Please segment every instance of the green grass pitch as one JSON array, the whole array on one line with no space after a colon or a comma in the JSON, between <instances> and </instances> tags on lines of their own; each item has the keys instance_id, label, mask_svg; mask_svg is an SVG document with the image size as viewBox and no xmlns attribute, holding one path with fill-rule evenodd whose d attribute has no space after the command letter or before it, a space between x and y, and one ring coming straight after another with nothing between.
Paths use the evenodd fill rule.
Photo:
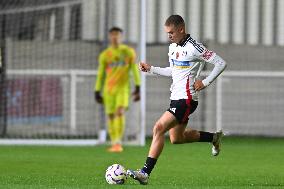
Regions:
<instances>
[{"instance_id":1,"label":"green grass pitch","mask_svg":"<svg viewBox=\"0 0 284 189\"><path fill-rule=\"evenodd\" d=\"M114 163L119 163L128 168L140 168L143 164L146 158L150 142L148 141L146 147L125 147L125 152L118 154L106 153L106 146L84 147L58 147L32 146L0 146L0 188L7 189L12 189L27 188L31 189L52 188L57 189L74 188L88 188L92 189L109 188L117 189L124 188L140 188L161 189L174 188L178 189L217 188L284 188L284 139L235 137L228 137L223 140L222 153L217 157L211 157L211 146L207 143L200 143L177 145L173 145L167 142L163 152L152 174L148 186L142 186L130 179L123 185L108 185L105 181L104 175L107 167Z\"/></svg>"}]
</instances>

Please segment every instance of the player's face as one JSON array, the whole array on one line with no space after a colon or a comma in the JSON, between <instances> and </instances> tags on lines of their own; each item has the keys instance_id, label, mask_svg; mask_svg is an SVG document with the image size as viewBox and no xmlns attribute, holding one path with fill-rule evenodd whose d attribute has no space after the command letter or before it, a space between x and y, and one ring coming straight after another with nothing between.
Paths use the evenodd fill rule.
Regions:
<instances>
[{"instance_id":1,"label":"player's face","mask_svg":"<svg viewBox=\"0 0 284 189\"><path fill-rule=\"evenodd\" d=\"M121 43L122 36L121 32L117 31L113 31L109 33L109 39L111 44L113 45L117 45Z\"/></svg>"},{"instance_id":2,"label":"player's face","mask_svg":"<svg viewBox=\"0 0 284 189\"><path fill-rule=\"evenodd\" d=\"M169 40L173 43L178 43L184 38L184 34L185 34L184 28L183 26L177 27L173 26L175 25L171 25L169 26L165 26L165 31L168 35Z\"/></svg>"}]
</instances>

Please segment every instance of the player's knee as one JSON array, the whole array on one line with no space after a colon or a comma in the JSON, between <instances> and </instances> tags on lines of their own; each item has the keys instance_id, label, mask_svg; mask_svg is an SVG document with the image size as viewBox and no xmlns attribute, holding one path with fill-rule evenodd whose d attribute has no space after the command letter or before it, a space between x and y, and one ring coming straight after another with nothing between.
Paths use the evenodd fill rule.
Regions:
<instances>
[{"instance_id":1,"label":"player's knee","mask_svg":"<svg viewBox=\"0 0 284 189\"><path fill-rule=\"evenodd\" d=\"M123 116L125 111L123 107L119 107L116 112L116 115L119 116Z\"/></svg>"},{"instance_id":2,"label":"player's knee","mask_svg":"<svg viewBox=\"0 0 284 189\"><path fill-rule=\"evenodd\" d=\"M124 115L123 112L119 111L118 111L116 115L117 116L123 116Z\"/></svg>"},{"instance_id":3,"label":"player's knee","mask_svg":"<svg viewBox=\"0 0 284 189\"><path fill-rule=\"evenodd\" d=\"M108 114L108 118L111 120L113 120L115 116L113 115L115 114Z\"/></svg>"},{"instance_id":4,"label":"player's knee","mask_svg":"<svg viewBox=\"0 0 284 189\"><path fill-rule=\"evenodd\" d=\"M153 130L153 135L162 134L164 134L164 125L160 122L159 121L155 123Z\"/></svg>"},{"instance_id":5,"label":"player's knee","mask_svg":"<svg viewBox=\"0 0 284 189\"><path fill-rule=\"evenodd\" d=\"M183 142L183 140L177 137L171 137L170 140L171 144L182 144Z\"/></svg>"}]
</instances>

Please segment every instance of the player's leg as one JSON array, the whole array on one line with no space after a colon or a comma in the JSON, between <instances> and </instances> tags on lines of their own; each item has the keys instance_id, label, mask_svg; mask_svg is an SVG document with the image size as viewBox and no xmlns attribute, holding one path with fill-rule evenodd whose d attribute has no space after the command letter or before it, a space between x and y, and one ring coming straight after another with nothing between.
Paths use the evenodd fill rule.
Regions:
<instances>
[{"instance_id":1,"label":"player's leg","mask_svg":"<svg viewBox=\"0 0 284 189\"><path fill-rule=\"evenodd\" d=\"M128 107L129 101L128 102L129 94L126 90L119 90L115 96L115 116L114 120L115 124L115 131L117 135L116 142L116 146L115 144L116 150L117 152L121 152L123 151L122 144L122 140L124 135L125 125L125 112Z\"/></svg>"},{"instance_id":2,"label":"player's leg","mask_svg":"<svg viewBox=\"0 0 284 189\"><path fill-rule=\"evenodd\" d=\"M214 133L199 131L188 128L184 128L187 126L185 124L181 124L179 125L181 126L172 128L169 132L171 144L179 144L197 142L213 142L214 134Z\"/></svg>"},{"instance_id":3,"label":"player's leg","mask_svg":"<svg viewBox=\"0 0 284 189\"><path fill-rule=\"evenodd\" d=\"M148 156L144 165L142 169L138 170L139 171L128 170L128 175L137 180L142 184L147 184L148 182L148 178L152 171L156 163L158 158L163 150L165 138L164 135L167 131L176 126L178 123L174 115L167 111L161 116L161 117L155 124L153 130L153 137Z\"/></svg>"},{"instance_id":4,"label":"player's leg","mask_svg":"<svg viewBox=\"0 0 284 189\"><path fill-rule=\"evenodd\" d=\"M200 136L198 131L194 130L193 130L186 128L186 124L181 124L177 127L173 127L175 128L170 129L169 134L171 143L174 144L180 144L187 143L196 142L198 141Z\"/></svg>"},{"instance_id":5,"label":"player's leg","mask_svg":"<svg viewBox=\"0 0 284 189\"><path fill-rule=\"evenodd\" d=\"M180 144L185 143L194 142L198 141L200 137L200 133L196 130L186 129L190 114L192 114L196 109L198 105L197 101L183 99L179 100L171 101L170 107L168 111L175 116L179 126L171 128L169 132L170 136L170 139L171 143L176 144Z\"/></svg>"},{"instance_id":6,"label":"player's leg","mask_svg":"<svg viewBox=\"0 0 284 189\"><path fill-rule=\"evenodd\" d=\"M116 126L117 124L117 129L118 139L121 144L121 142L124 134L125 126L125 108L123 107L119 107L116 112L115 116Z\"/></svg>"},{"instance_id":7,"label":"player's leg","mask_svg":"<svg viewBox=\"0 0 284 189\"><path fill-rule=\"evenodd\" d=\"M125 124L125 117L124 113L125 109L122 107L118 107L114 115L114 120L113 118L114 125L113 129L116 135L115 136L115 140L114 138L115 144L113 146L111 151L114 152L122 152L123 150L122 144L122 140L124 132Z\"/></svg>"},{"instance_id":8,"label":"player's leg","mask_svg":"<svg viewBox=\"0 0 284 189\"><path fill-rule=\"evenodd\" d=\"M171 143L176 144L188 143L195 142L210 142L213 144L212 153L215 157L220 151L220 145L222 134L222 132L213 133L201 131L194 130L186 127L188 123L189 117L196 109L198 105L198 102L196 101L191 100L190 102L182 100L178 100L180 101L175 101L171 103L171 108L167 111L170 111L176 118L180 124L179 126L170 129L170 131L169 131ZM171 111L174 109L175 107L175 111Z\"/></svg>"},{"instance_id":9,"label":"player's leg","mask_svg":"<svg viewBox=\"0 0 284 189\"><path fill-rule=\"evenodd\" d=\"M117 148L118 144L118 139L117 124L115 118L115 114L108 114L107 118L108 120L108 132L110 137L111 143L111 147L109 148L108 149L109 152L118 152Z\"/></svg>"},{"instance_id":10,"label":"player's leg","mask_svg":"<svg viewBox=\"0 0 284 189\"><path fill-rule=\"evenodd\" d=\"M108 131L110 138L112 145L116 137L115 135L114 126L114 114L109 114L108 113L107 118Z\"/></svg>"},{"instance_id":11,"label":"player's leg","mask_svg":"<svg viewBox=\"0 0 284 189\"><path fill-rule=\"evenodd\" d=\"M149 152L148 157L158 159L163 149L165 137L164 134L172 128L176 126L178 123L176 119L170 112L166 111L161 117L155 124L153 130L153 136L152 141Z\"/></svg>"},{"instance_id":12,"label":"player's leg","mask_svg":"<svg viewBox=\"0 0 284 189\"><path fill-rule=\"evenodd\" d=\"M116 149L115 149L117 142L117 136L118 136L116 127L117 129L115 118L115 96L107 94L104 94L104 102L105 112L107 115L107 119L108 133L110 137L111 143L111 147L109 148L108 149L109 152L116 152Z\"/></svg>"},{"instance_id":13,"label":"player's leg","mask_svg":"<svg viewBox=\"0 0 284 189\"><path fill-rule=\"evenodd\" d=\"M213 156L217 156L220 152L221 148L220 149L221 141L223 135L222 131L219 131L215 133L206 132L202 131L199 131L188 128L185 129L185 125L181 125L173 128L169 130L170 139L171 143L176 144L188 143L197 142L208 142L212 143L212 154Z\"/></svg>"}]
</instances>

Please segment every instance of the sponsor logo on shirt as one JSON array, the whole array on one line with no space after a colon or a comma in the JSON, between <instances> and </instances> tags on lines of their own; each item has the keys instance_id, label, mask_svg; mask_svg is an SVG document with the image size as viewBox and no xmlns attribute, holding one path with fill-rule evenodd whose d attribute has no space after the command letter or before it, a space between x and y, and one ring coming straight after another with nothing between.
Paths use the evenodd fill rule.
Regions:
<instances>
[{"instance_id":1,"label":"sponsor logo on shirt","mask_svg":"<svg viewBox=\"0 0 284 189\"><path fill-rule=\"evenodd\" d=\"M173 60L172 58L173 65L174 67L179 68L189 68L193 65L192 64L190 61L185 61Z\"/></svg>"}]
</instances>

